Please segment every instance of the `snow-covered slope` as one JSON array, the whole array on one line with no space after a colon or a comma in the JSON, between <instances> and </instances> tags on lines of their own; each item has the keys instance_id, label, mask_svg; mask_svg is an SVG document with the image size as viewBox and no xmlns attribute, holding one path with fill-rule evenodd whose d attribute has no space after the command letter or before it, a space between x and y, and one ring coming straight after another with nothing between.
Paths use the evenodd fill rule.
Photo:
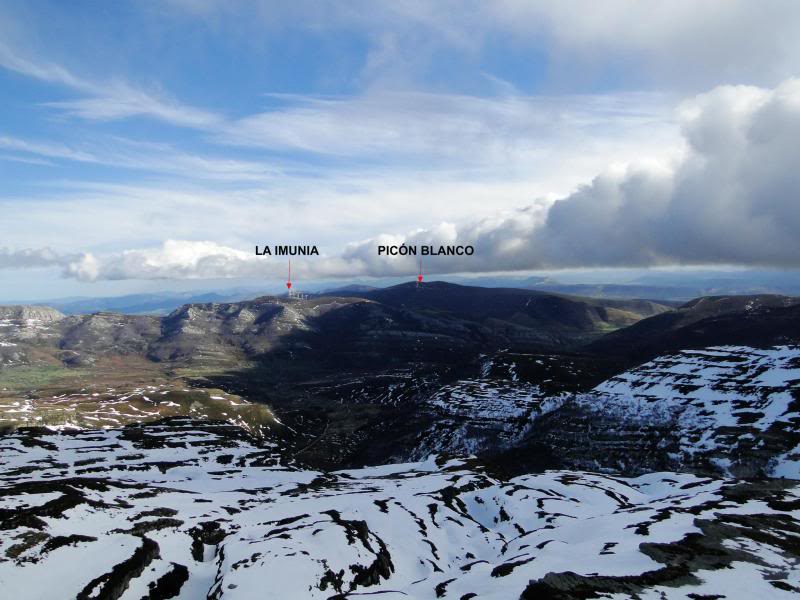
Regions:
<instances>
[{"instance_id":1,"label":"snow-covered slope","mask_svg":"<svg viewBox=\"0 0 800 600\"><path fill-rule=\"evenodd\" d=\"M165 424L81 432L20 431L0 439L0 585L4 595L15 598L74 598L327 598L374 594L382 598L548 598L639 593L641 597L692 593L731 598L792 597L800 588L800 576L796 570L800 499L795 482L737 483L665 472L627 480L579 472L553 472L496 480L473 461L428 461L328 473L303 470L280 462L273 446L259 446L238 428L177 420Z\"/></svg>"},{"instance_id":2,"label":"snow-covered slope","mask_svg":"<svg viewBox=\"0 0 800 600\"><path fill-rule=\"evenodd\" d=\"M546 355L501 352L480 356L478 377L461 379L441 386L422 401L422 409L428 413L428 425L417 438L412 452L406 456L413 460L423 459L432 454L444 453L466 455L501 451L512 447L524 438L537 418L558 408L571 397L568 391L582 376L580 369L570 358Z\"/></svg>"},{"instance_id":3,"label":"snow-covered slope","mask_svg":"<svg viewBox=\"0 0 800 600\"><path fill-rule=\"evenodd\" d=\"M672 470L740 477L783 477L800 479L800 346L780 346L764 349L736 346L728 346L684 351L662 356L608 379L585 394L549 388L548 369L525 381L517 379L513 361L504 360L500 369L488 358L486 371L480 378L460 380L442 387L423 403L430 413L429 426L420 436L411 458L422 459L431 453L490 454L527 458L526 466L542 465L594 470L632 475L661 470ZM581 375L568 371L559 375L562 383Z\"/></svg>"},{"instance_id":4,"label":"snow-covered slope","mask_svg":"<svg viewBox=\"0 0 800 600\"><path fill-rule=\"evenodd\" d=\"M500 450L511 447L524 436L537 416L551 411L558 407L567 399L567 395L550 396L538 386L508 379L479 378L459 381L442 387L425 403L427 409L431 411L430 427L422 433L412 455L417 460L434 453L476 454L489 449Z\"/></svg>"},{"instance_id":5,"label":"snow-covered slope","mask_svg":"<svg viewBox=\"0 0 800 600\"><path fill-rule=\"evenodd\" d=\"M642 456L624 442L643 441L652 451L662 450L675 466L717 471L741 476L764 475L800 479L800 346L783 346L766 349L728 346L686 351L658 358L606 381L590 393L577 398L576 403L583 412L581 418L589 443L605 444L606 452L597 454L606 459L610 454L618 454L621 460L635 461ZM588 435L589 429L599 433L593 437ZM574 414L565 418L577 422Z\"/></svg>"}]
</instances>

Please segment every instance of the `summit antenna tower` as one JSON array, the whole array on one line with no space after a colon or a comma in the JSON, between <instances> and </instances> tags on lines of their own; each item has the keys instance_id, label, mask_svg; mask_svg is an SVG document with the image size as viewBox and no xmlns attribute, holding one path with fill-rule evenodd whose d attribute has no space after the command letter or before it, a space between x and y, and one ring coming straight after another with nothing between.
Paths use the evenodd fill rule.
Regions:
<instances>
[{"instance_id":1,"label":"summit antenna tower","mask_svg":"<svg viewBox=\"0 0 800 600\"><path fill-rule=\"evenodd\" d=\"M288 275L286 285L288 291L287 296L290 299L299 299L301 300L308 299L308 294L302 293L302 292L292 288L291 273L291 261L289 258L288 265Z\"/></svg>"}]
</instances>

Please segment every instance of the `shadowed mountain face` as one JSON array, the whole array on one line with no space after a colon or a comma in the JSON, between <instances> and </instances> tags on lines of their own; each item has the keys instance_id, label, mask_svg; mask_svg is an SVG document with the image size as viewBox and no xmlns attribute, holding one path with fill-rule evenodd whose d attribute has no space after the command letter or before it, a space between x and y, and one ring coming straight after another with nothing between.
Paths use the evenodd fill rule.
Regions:
<instances>
[{"instance_id":1,"label":"shadowed mountain face","mask_svg":"<svg viewBox=\"0 0 800 600\"><path fill-rule=\"evenodd\" d=\"M638 362L666 353L688 348L702 348L707 346L727 344L761 347L792 342L800 338L800 298L774 295L726 296L698 298L683 305L673 311L642 320L622 330L611 333L587 345L584 350L600 355L614 354Z\"/></svg>"},{"instance_id":2,"label":"shadowed mountain face","mask_svg":"<svg viewBox=\"0 0 800 600\"><path fill-rule=\"evenodd\" d=\"M602 301L511 289L484 289L435 282L359 292L360 297L320 296L302 300L268 297L243 302L186 305L163 318L105 313L66 317L55 311L8 309L0 331L0 359L4 360L1 401L9 404L9 424L44 418L60 424L96 422L121 424L174 415L188 405L192 414L220 415L237 421L255 415L249 429L284 428L287 453L306 464L328 468L424 458L431 452L490 455L526 449L526 462L539 468L559 466L570 453L530 444L532 423L554 422L555 437L574 439L577 448L586 448L585 434L567 431L559 424L592 423L592 417L572 400L646 359L684 348L734 343L749 347L798 342L799 306L793 298L770 296L696 299L674 311L648 301ZM254 410L237 408L244 401L271 408L278 420ZM635 320L634 324L600 338L602 331ZM51 415L66 408L72 411L66 418ZM591 339L583 354L572 350Z\"/></svg>"},{"instance_id":3,"label":"shadowed mountain face","mask_svg":"<svg viewBox=\"0 0 800 600\"><path fill-rule=\"evenodd\" d=\"M557 343L567 345L579 339L629 325L643 318L669 311L670 307L646 300L602 300L509 288L485 288L465 286L441 282L419 284L412 283L366 292L349 294L366 298L385 305L409 309L441 311L464 318L476 320L497 331L505 333L512 339L529 337L539 343Z\"/></svg>"},{"instance_id":4,"label":"shadowed mountain face","mask_svg":"<svg viewBox=\"0 0 800 600\"><path fill-rule=\"evenodd\" d=\"M65 360L74 365L92 364L100 356L139 354L155 361L206 366L234 366L270 353L302 352L318 355L316 359L340 366L360 360L384 359L394 363L416 359L455 362L450 353L486 351L501 347L563 350L598 337L602 333L668 310L665 306L646 301L600 301L512 289L485 289L440 283L406 284L376 291L351 293L347 297L325 296L301 300L269 297L234 303L187 304L163 318L102 313L68 317L45 307L5 307L0 314L0 333L7 348L16 348L16 363L24 362L26 351L51 352L53 360Z\"/></svg>"},{"instance_id":5,"label":"shadowed mountain face","mask_svg":"<svg viewBox=\"0 0 800 600\"><path fill-rule=\"evenodd\" d=\"M235 418L244 411L223 408L241 398L271 406L296 435L295 448L304 460L325 466L374 462L411 453L434 414L419 404L446 384L480 376L489 356L500 350L521 353L515 363L519 372L545 381L545 389L562 387L561 378L546 375L552 366L541 366L524 353L571 346L600 335L605 328L635 319L662 308L646 303L603 303L516 290L484 290L444 284L411 285L382 290L378 298L326 296L300 300L270 297L234 303L187 304L163 318L109 313L69 316L44 308L11 307L4 310L0 328L0 406L7 404L7 425L43 422L55 424L126 423L172 415L187 402L185 388L196 388L200 399L190 414L225 414ZM587 379L595 384L614 371L602 361L582 362L566 381L569 390ZM261 416L248 426L257 430L265 420Z\"/></svg>"},{"instance_id":6,"label":"shadowed mountain face","mask_svg":"<svg viewBox=\"0 0 800 600\"><path fill-rule=\"evenodd\" d=\"M562 351L585 345L588 352L641 359L677 349L724 343L757 344L781 343L780 331L793 336L794 310L799 299L782 296L711 297L694 300L676 309L644 300L599 300L514 289L471 287L435 282L418 286L414 283L363 292L347 290L346 295L296 300L266 297L250 301L185 305L164 318L99 313L69 317L47 307L0 307L0 335L3 339L0 361L22 365L31 353L37 361L50 351L54 360L74 365L92 364L99 356L140 354L154 361L207 366L235 366L256 357L277 352L311 352L320 361L341 365L378 358L398 362L422 358L436 361L455 362L446 354L503 348Z\"/></svg>"},{"instance_id":7,"label":"shadowed mountain face","mask_svg":"<svg viewBox=\"0 0 800 600\"><path fill-rule=\"evenodd\" d=\"M149 346L148 357L158 361L176 361L181 363L231 365L280 348L291 350L294 346L294 340L304 332L313 328L313 323L328 312L345 309L359 300L330 298L293 301L285 299L266 297L254 300L227 304L210 303L185 305L161 320L161 335Z\"/></svg>"}]
</instances>

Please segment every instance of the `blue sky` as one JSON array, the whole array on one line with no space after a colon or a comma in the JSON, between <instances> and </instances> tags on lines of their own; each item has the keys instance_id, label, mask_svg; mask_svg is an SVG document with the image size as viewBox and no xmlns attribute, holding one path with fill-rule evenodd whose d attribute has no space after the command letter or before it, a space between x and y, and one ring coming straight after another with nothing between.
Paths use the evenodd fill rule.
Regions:
<instances>
[{"instance_id":1,"label":"blue sky","mask_svg":"<svg viewBox=\"0 0 800 600\"><path fill-rule=\"evenodd\" d=\"M325 256L296 268L301 277L402 276L411 264L378 261L373 250L378 240L479 244L479 260L430 264L434 273L705 264L792 267L793 248L781 227L796 223L797 208L783 197L795 168L778 159L787 171L745 173L743 181L731 181L728 149L735 138L744 157L767 150L782 156L783 137L766 126L778 117L794 128L800 46L796 39L800 10L795 2L560 2L538 1L258 2L188 0L157 2L27 2L8 0L0 5L0 295L6 299L77 294L91 295L281 278L284 266L250 257L254 243L314 243ZM696 232L684 212L699 203L706 230L723 214L730 234L760 215L758 232L741 234L747 247L733 249L724 237ZM692 196L709 186L747 191L749 200L721 192ZM681 249L656 234L639 235L648 228L672 228L670 239L682 239ZM769 144L754 144L750 130L767 131ZM763 191L780 200L762 201Z\"/></svg>"}]
</instances>

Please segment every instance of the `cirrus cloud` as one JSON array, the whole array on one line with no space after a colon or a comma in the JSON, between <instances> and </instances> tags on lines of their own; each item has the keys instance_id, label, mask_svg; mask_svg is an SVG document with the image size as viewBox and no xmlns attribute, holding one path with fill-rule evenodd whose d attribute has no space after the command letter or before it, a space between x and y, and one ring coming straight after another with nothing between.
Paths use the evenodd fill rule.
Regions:
<instances>
[{"instance_id":1,"label":"cirrus cloud","mask_svg":"<svg viewBox=\"0 0 800 600\"><path fill-rule=\"evenodd\" d=\"M800 198L800 170L794 146L800 134L800 79L790 79L773 89L744 86L721 86L684 102L679 109L682 132L689 150L682 159L671 164L646 162L608 170L556 202L539 201L521 209L459 225L447 224L403 234L387 234L349 244L340 254L301 261L307 277L383 276L413 273L416 259L377 256L378 244L454 244L475 246L473 257L429 257L425 268L430 273L480 272L587 267L723 264L800 268ZM169 279L279 276L284 273L285 261L256 258L252 252L207 241L168 240L159 248L130 250L106 256L81 255L62 258L47 250L0 253L0 267L62 265L67 276L83 279Z\"/></svg>"}]
</instances>

